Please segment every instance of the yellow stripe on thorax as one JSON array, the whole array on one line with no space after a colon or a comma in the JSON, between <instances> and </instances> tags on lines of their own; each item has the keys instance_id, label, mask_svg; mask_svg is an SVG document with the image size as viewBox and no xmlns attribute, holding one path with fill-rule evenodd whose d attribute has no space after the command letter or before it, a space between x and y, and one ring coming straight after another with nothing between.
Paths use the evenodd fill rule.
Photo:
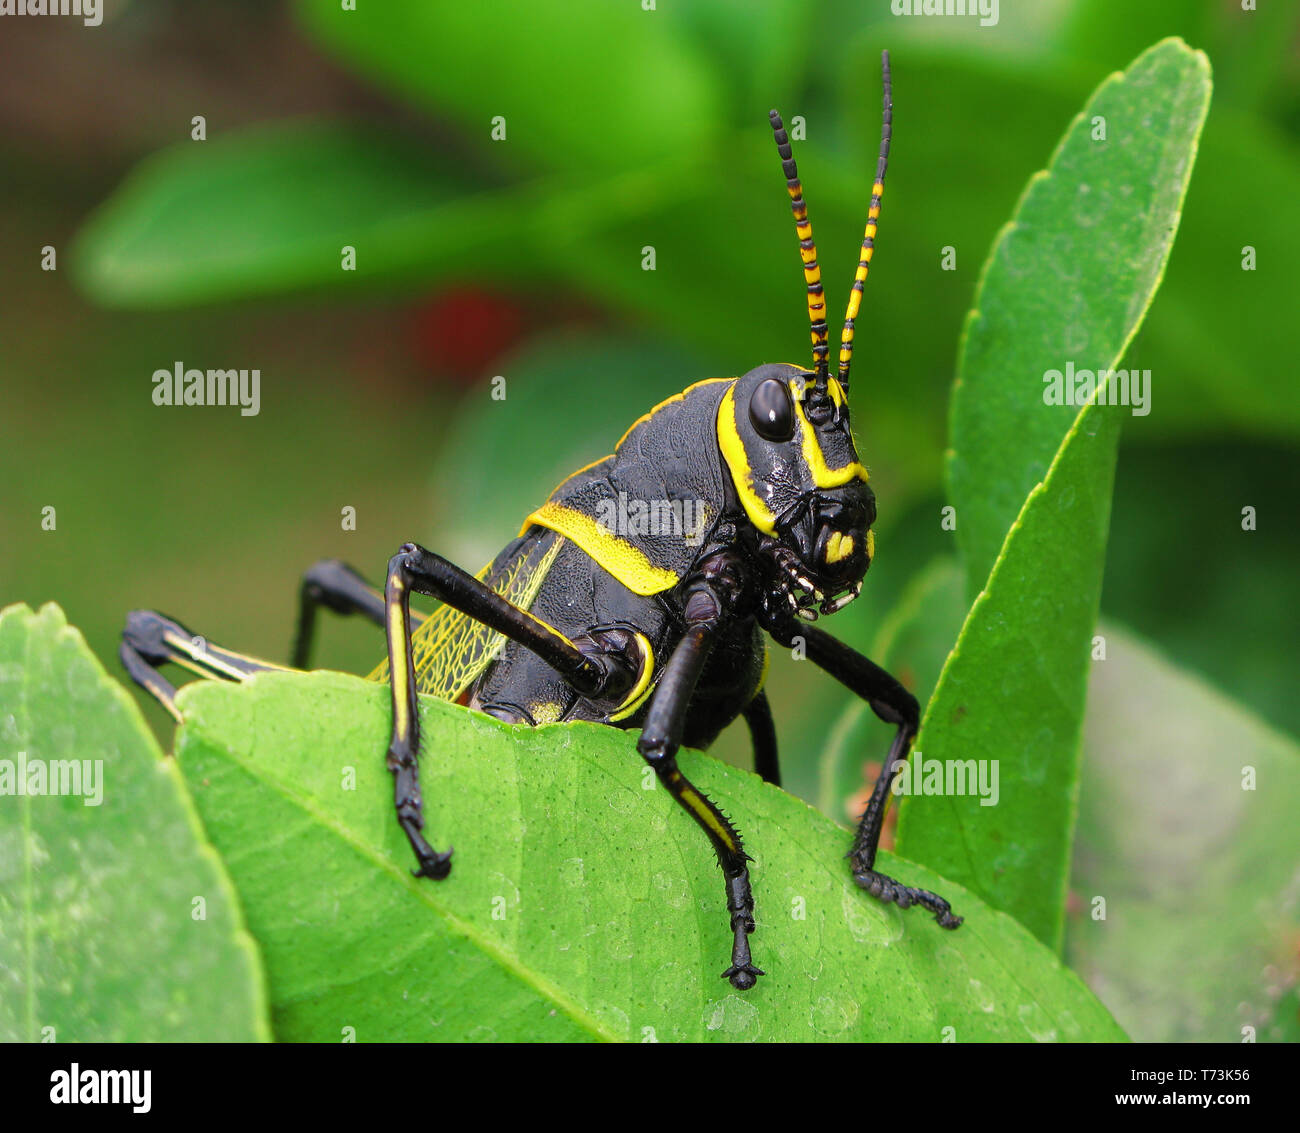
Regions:
<instances>
[{"instance_id":1,"label":"yellow stripe on thorax","mask_svg":"<svg viewBox=\"0 0 1300 1133\"><path fill-rule=\"evenodd\" d=\"M523 524L520 535L532 524L548 528L572 540L605 570L630 590L642 596L658 594L677 585L680 580L674 571L655 566L639 548L606 530L590 516L550 500L530 515Z\"/></svg>"}]
</instances>

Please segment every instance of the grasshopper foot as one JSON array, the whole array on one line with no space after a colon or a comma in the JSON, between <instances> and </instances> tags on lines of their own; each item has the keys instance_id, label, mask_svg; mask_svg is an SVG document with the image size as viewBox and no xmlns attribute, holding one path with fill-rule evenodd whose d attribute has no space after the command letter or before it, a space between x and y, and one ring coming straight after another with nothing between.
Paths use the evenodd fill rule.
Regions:
<instances>
[{"instance_id":1,"label":"grasshopper foot","mask_svg":"<svg viewBox=\"0 0 1300 1133\"><path fill-rule=\"evenodd\" d=\"M938 924L945 929L955 929L963 923L963 918L953 914L949 903L943 898L929 891L907 886L871 868L866 867L859 861L853 861L853 876L856 884L883 902L894 902L903 910L917 904L933 913Z\"/></svg>"}]
</instances>

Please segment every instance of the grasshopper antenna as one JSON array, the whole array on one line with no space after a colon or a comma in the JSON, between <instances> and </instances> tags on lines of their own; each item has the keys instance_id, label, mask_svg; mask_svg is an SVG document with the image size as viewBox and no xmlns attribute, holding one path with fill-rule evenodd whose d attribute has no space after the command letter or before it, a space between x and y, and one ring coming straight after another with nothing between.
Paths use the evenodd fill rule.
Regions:
<instances>
[{"instance_id":1,"label":"grasshopper antenna","mask_svg":"<svg viewBox=\"0 0 1300 1133\"><path fill-rule=\"evenodd\" d=\"M859 260L849 298L844 326L842 331L838 370L838 381L847 394L856 320L859 312L864 285L872 258L892 133L892 90L889 53L882 50L883 114L881 142L877 168Z\"/></svg>"},{"instance_id":2,"label":"grasshopper antenna","mask_svg":"<svg viewBox=\"0 0 1300 1133\"><path fill-rule=\"evenodd\" d=\"M800 180L787 133L779 113L774 108L770 113L770 120L785 175L800 244L800 252L807 289L807 305L810 324L816 389L826 391L828 376L828 330L824 294L816 247Z\"/></svg>"}]
</instances>

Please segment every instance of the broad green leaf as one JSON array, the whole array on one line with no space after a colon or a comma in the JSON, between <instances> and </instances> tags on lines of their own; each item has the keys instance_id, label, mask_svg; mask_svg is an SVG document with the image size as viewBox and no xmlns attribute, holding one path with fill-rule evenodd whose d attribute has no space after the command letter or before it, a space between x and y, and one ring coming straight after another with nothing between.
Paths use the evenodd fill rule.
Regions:
<instances>
[{"instance_id":1,"label":"broad green leaf","mask_svg":"<svg viewBox=\"0 0 1300 1133\"><path fill-rule=\"evenodd\" d=\"M1107 80L1068 133L1047 173L1033 179L1017 214L994 250L970 324L954 399L952 481L959 536L966 529L967 587L979 588L989 541L1003 547L969 614L925 714L915 759L973 761L1000 774L996 805L972 795L914 795L900 808L899 849L960 880L1018 920L1054 949L1061 945L1078 778L1078 742L1084 708L1089 645L1098 609L1121 407L1105 405L1111 382L1104 379L1086 407L1044 405L1042 375L1073 357L1103 369L1116 364L1152 296L1170 245L1210 90L1204 57L1170 40L1146 52L1124 75ZM1002 531L1007 501L1028 489L1004 544ZM1092 141L1092 122L1098 115L1107 121L1108 143ZM1122 250L1112 245L1111 230L1126 232L1135 243ZM1096 260L1099 245L1115 262Z\"/></svg>"},{"instance_id":2,"label":"broad green leaf","mask_svg":"<svg viewBox=\"0 0 1300 1133\"><path fill-rule=\"evenodd\" d=\"M467 263L483 274L528 273L530 258L519 257L513 221L537 205L538 187L474 191L474 182L441 153L371 127L329 122L289 122L256 128L163 150L140 165L80 233L74 252L78 282L92 298L107 305L160 308L306 289L354 290L367 282L419 281L463 275ZM355 270L343 270L344 246L355 248Z\"/></svg>"},{"instance_id":3,"label":"broad green leaf","mask_svg":"<svg viewBox=\"0 0 1300 1133\"><path fill-rule=\"evenodd\" d=\"M514 729L476 713L429 699L421 704L426 830L438 844L456 846L453 874L440 884L410 877L409 850L392 814L392 784L384 762L391 717L387 689L343 674L263 674L241 686L198 684L183 691L178 755L208 830L230 867L266 961L279 1039L336 1041L351 1027L358 1040L791 1040L938 1039L949 1025L959 1039L1119 1039L1123 1035L1078 980L1019 926L919 866L887 857L884 868L947 892L968 920L953 934L925 916L878 904L853 886L843 860L847 834L801 801L698 753L683 753L682 768L735 815L753 855L759 926L751 942L767 975L751 993L734 992L719 976L730 953L721 877L706 839L664 791L647 783L630 735L594 724Z\"/></svg>"},{"instance_id":4,"label":"broad green leaf","mask_svg":"<svg viewBox=\"0 0 1300 1133\"><path fill-rule=\"evenodd\" d=\"M1051 948L1060 948L1077 793L1079 735L1084 709L1089 640L1096 620L1119 426L1117 409L1093 406L1084 411L1045 480L1030 494L984 589L973 604L927 708L912 761L971 761L998 774L997 803L986 805L974 793L911 795L900 806L898 850L935 865L1020 921Z\"/></svg>"},{"instance_id":5,"label":"broad green leaf","mask_svg":"<svg viewBox=\"0 0 1300 1133\"><path fill-rule=\"evenodd\" d=\"M203 835L174 761L163 758L127 692L113 682L54 604L34 611L18 604L0 612L0 1041L42 1042L253 1041L270 1038L261 966L224 869ZM26 767L25 785L49 787L58 760L60 781L81 794L17 794L13 776ZM72 761L79 761L87 776L70 779Z\"/></svg>"},{"instance_id":6,"label":"broad green leaf","mask_svg":"<svg viewBox=\"0 0 1300 1133\"><path fill-rule=\"evenodd\" d=\"M1046 373L1072 367L1097 373L1117 368L1160 283L1173 240L1211 90L1206 56L1170 39L1145 52L1128 70L1105 81L1067 132L1047 170L1032 178L1011 222L1001 234L986 268L966 327L952 401L949 482L971 597L979 592L1028 493L1042 480L1079 412L1077 404L1047 404Z\"/></svg>"},{"instance_id":7,"label":"broad green leaf","mask_svg":"<svg viewBox=\"0 0 1300 1133\"><path fill-rule=\"evenodd\" d=\"M500 162L524 168L600 172L702 148L718 125L721 82L707 53L672 31L658 11L643 11L639 4L610 4L605 0L569 0L563 5L518 3L513 0L481 0L473 4L361 4L349 12L332 0L300 0L297 9L302 24L328 51L385 88L426 107L458 117L469 136L495 145Z\"/></svg>"},{"instance_id":8,"label":"broad green leaf","mask_svg":"<svg viewBox=\"0 0 1300 1133\"><path fill-rule=\"evenodd\" d=\"M1297 1034L1293 985L1300 974L1300 885L1296 877L1300 855L1300 744L1277 732L1207 683L1170 662L1115 625L1103 625L1106 657L1092 663L1073 885L1079 908L1068 924L1068 953L1075 966L1136 1040L1166 1042L1241 1042L1243 1026L1256 1027L1258 1041L1294 1041Z\"/></svg>"}]
</instances>

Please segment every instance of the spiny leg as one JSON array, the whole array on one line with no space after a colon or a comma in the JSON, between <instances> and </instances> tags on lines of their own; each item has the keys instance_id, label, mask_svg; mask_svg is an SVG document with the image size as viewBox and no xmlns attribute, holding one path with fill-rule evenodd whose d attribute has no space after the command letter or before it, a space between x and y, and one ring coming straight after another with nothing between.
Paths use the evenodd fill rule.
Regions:
<instances>
[{"instance_id":1,"label":"spiny leg","mask_svg":"<svg viewBox=\"0 0 1300 1133\"><path fill-rule=\"evenodd\" d=\"M629 659L595 648L588 654L554 628L508 601L482 582L439 556L415 544L407 542L389 562L385 592L385 614L394 723L386 762L395 779L395 804L398 820L420 863L414 874L440 880L449 874L452 849L439 853L422 837L423 815L418 770L419 739L418 695L411 644L410 591L432 596L532 651L559 672L580 694L595 697L615 694L630 687L637 665Z\"/></svg>"},{"instance_id":2,"label":"spiny leg","mask_svg":"<svg viewBox=\"0 0 1300 1133\"><path fill-rule=\"evenodd\" d=\"M743 713L750 732L754 755L754 770L764 781L776 786L781 784L776 731L769 703L764 691L760 690L745 709Z\"/></svg>"},{"instance_id":3,"label":"spiny leg","mask_svg":"<svg viewBox=\"0 0 1300 1133\"><path fill-rule=\"evenodd\" d=\"M712 648L722 613L722 603L706 585L690 593L686 605L687 630L669 659L655 691L637 747L664 786L710 838L726 880L728 910L733 934L732 964L721 974L738 990L752 988L763 971L753 965L747 936L755 929L753 896L746 863L751 860L744 850L740 835L722 812L679 771L676 761L690 699Z\"/></svg>"},{"instance_id":4,"label":"spiny leg","mask_svg":"<svg viewBox=\"0 0 1300 1133\"><path fill-rule=\"evenodd\" d=\"M800 626L796 631L806 639L806 656L867 702L877 716L898 729L857 830L849 855L856 883L883 901L897 903L902 909L917 904L933 913L943 928L956 929L964 919L953 914L947 900L929 891L906 886L874 869L875 858L894 779L905 764L919 728L919 707L915 698L894 677L862 655L815 626Z\"/></svg>"},{"instance_id":5,"label":"spiny leg","mask_svg":"<svg viewBox=\"0 0 1300 1133\"><path fill-rule=\"evenodd\" d=\"M205 641L178 622L154 611L138 610L128 614L119 651L120 659L133 681L156 698L179 723L181 715L175 704L176 688L159 673L159 667L168 663L178 664L204 677L237 681L262 671L286 671L284 667L231 651Z\"/></svg>"},{"instance_id":6,"label":"spiny leg","mask_svg":"<svg viewBox=\"0 0 1300 1133\"><path fill-rule=\"evenodd\" d=\"M295 668L308 669L314 641L317 611L322 607L341 615L360 614L382 628L386 622L384 593L371 585L353 568L338 560L320 560L304 573L300 587L299 613L291 663ZM424 615L412 611L412 617L416 624L424 620Z\"/></svg>"},{"instance_id":7,"label":"spiny leg","mask_svg":"<svg viewBox=\"0 0 1300 1133\"><path fill-rule=\"evenodd\" d=\"M152 611L142 610L129 613L118 655L132 680L156 698L179 722L181 717L175 705L176 688L157 671L165 663L178 663L207 678L240 679L256 671L280 670L284 667L215 646L200 647L202 639L175 620ZM321 560L305 571L300 588L300 610L291 663L293 669L307 670L314 638L317 608L324 607L343 615L359 613L381 627L386 623L384 593L370 586L356 570L338 560ZM425 615L412 611L412 621L418 625L424 621Z\"/></svg>"}]
</instances>

